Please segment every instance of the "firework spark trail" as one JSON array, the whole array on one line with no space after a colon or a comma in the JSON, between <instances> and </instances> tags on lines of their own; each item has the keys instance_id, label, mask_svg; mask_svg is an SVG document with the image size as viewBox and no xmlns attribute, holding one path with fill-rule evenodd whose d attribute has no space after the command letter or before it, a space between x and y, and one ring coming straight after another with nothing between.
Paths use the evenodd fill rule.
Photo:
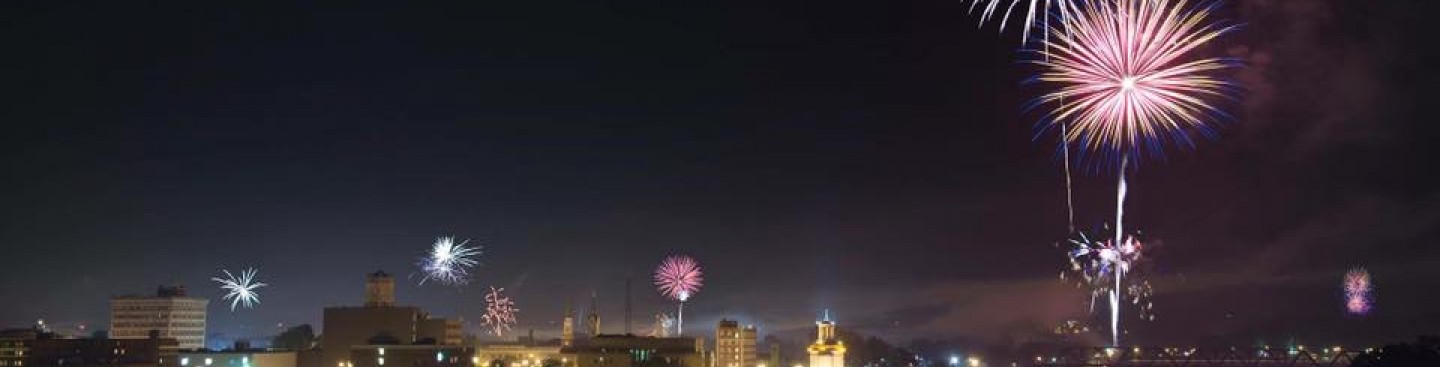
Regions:
<instances>
[{"instance_id":1,"label":"firework spark trail","mask_svg":"<svg viewBox=\"0 0 1440 367\"><path fill-rule=\"evenodd\" d=\"M1234 27L1207 21L1209 8L1191 8L1188 0L1111 0L1107 1L1085 1L1082 6L1062 1L1060 25L1050 27L1055 38L1044 40L1043 58L1033 62L1045 69L1036 79L1059 84L1059 90L1039 97L1038 104L1058 104L1045 118L1046 125L1062 125L1063 142L1079 144L1082 151L1119 161L1114 245L1125 246L1123 223L1127 167L1131 159L1139 159L1143 151L1160 154L1166 141L1191 146L1190 132L1210 135L1214 116L1224 114L1205 98L1222 97L1231 84L1210 74L1230 66L1224 60L1217 58L1186 59L1187 54ZM1116 271L1109 296L1113 345L1118 345L1120 302L1124 271Z\"/></svg>"},{"instance_id":2,"label":"firework spark trail","mask_svg":"<svg viewBox=\"0 0 1440 367\"><path fill-rule=\"evenodd\" d=\"M971 4L967 11L973 13L982 3L986 4L981 8L980 21L980 26L994 18L999 18L1000 23L999 30L1003 32L1014 12L1015 8L1023 2L1028 4L1020 10L1024 13L1022 36L1022 42L1028 40L1032 28L1040 28L1045 34L1044 38L1048 39L1049 32L1053 32L1049 26L1051 13L1049 9L1053 8L1059 11L1058 17L1063 19L1072 5L1080 0L1009 0L1009 5L1005 7L1003 13L996 12L1006 0L969 0Z\"/></svg>"},{"instance_id":3,"label":"firework spark trail","mask_svg":"<svg viewBox=\"0 0 1440 367\"><path fill-rule=\"evenodd\" d=\"M490 333L495 336L502 336L504 332L511 330L516 321L516 315L520 310L516 308L514 302L510 298L503 295L504 288L496 288L492 286L484 297L484 301L486 305L485 312L481 318L481 324Z\"/></svg>"},{"instance_id":4,"label":"firework spark trail","mask_svg":"<svg viewBox=\"0 0 1440 367\"><path fill-rule=\"evenodd\" d=\"M1362 268L1355 268L1350 270L1345 274L1342 286L1345 294L1345 304L1347 312L1357 315L1364 315L1369 313L1373 306L1373 283L1370 275L1366 269Z\"/></svg>"},{"instance_id":5,"label":"firework spark trail","mask_svg":"<svg viewBox=\"0 0 1440 367\"><path fill-rule=\"evenodd\" d=\"M470 277L469 269L478 263L473 257L479 256L481 252L481 246L467 247L469 240L465 240L457 244L453 236L437 237L427 256L421 258L418 264L423 275L419 283L422 285L427 281L432 279L448 285L457 286L468 284Z\"/></svg>"},{"instance_id":6,"label":"firework spark trail","mask_svg":"<svg viewBox=\"0 0 1440 367\"><path fill-rule=\"evenodd\" d=\"M240 276L238 278L227 270L222 270L226 278L212 277L212 280L221 284L221 288L227 292L221 300L231 300L231 310L234 311L238 305L242 305L246 308L253 308L254 304L259 304L258 294L255 289L267 286L266 283L255 282L255 277L258 271L253 268L248 268L240 272Z\"/></svg>"},{"instance_id":7,"label":"firework spark trail","mask_svg":"<svg viewBox=\"0 0 1440 367\"><path fill-rule=\"evenodd\" d=\"M699 265L692 257L681 255L676 255L664 259L654 272L654 283L661 294L677 301L678 307L676 322L677 335L683 333L683 304L698 291L703 284L703 274Z\"/></svg>"}]
</instances>

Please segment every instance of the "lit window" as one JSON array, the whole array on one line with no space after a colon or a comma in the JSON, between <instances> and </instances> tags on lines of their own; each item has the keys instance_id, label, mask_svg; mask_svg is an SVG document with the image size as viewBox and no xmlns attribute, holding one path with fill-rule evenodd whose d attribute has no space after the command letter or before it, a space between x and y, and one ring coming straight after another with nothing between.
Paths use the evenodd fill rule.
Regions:
<instances>
[{"instance_id":1,"label":"lit window","mask_svg":"<svg viewBox=\"0 0 1440 367\"><path fill-rule=\"evenodd\" d=\"M385 364L385 359L384 357L380 357L377 359L378 365L384 366Z\"/></svg>"}]
</instances>

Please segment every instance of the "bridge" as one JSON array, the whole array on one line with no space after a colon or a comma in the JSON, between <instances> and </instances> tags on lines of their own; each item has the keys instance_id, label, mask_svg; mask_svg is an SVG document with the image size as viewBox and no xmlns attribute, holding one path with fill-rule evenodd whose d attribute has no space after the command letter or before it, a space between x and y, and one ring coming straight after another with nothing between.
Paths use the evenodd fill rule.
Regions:
<instances>
[{"instance_id":1,"label":"bridge","mask_svg":"<svg viewBox=\"0 0 1440 367\"><path fill-rule=\"evenodd\" d=\"M1345 367L1350 365L1355 358L1361 355L1362 351L1347 351L1336 348L1316 350L1290 349L1246 348L1211 349L1162 347L1149 348L1138 347L1097 347L1070 349L1051 356L1037 356L1032 365L1039 367L1318 367Z\"/></svg>"}]
</instances>

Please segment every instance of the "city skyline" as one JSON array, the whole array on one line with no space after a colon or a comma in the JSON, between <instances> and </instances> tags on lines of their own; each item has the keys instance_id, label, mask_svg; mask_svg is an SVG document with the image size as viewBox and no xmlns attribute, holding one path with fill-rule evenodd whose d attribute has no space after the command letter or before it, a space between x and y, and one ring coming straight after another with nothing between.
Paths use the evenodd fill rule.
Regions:
<instances>
[{"instance_id":1,"label":"city skyline","mask_svg":"<svg viewBox=\"0 0 1440 367\"><path fill-rule=\"evenodd\" d=\"M111 296L150 294L157 286L185 285L191 296L209 299L207 333L246 337L277 335L280 326L321 325L323 308L361 304L363 275L383 270L396 276L395 303L466 320L467 332L478 334L485 290L501 287L522 311L510 333L557 335L568 306L580 331L593 293L605 332L623 332L628 294L632 332L643 335L655 313L676 311L676 303L649 286L656 263L672 255L690 255L704 266L705 288L683 304L686 336L708 336L721 318L788 335L812 331L819 310L835 310L845 330L900 343L925 337L995 343L1042 338L1069 320L1092 325L1083 341L1102 345L1108 321L1086 309L1089 294L1057 278L1067 262L1065 189L1053 133L1036 133L1037 113L1022 110L1042 89L1023 82L1036 67L1015 61L1020 34L977 27L964 2L760 2L603 5L565 2L283 9L253 3L220 10L196 4L13 5L1 38L27 53L4 60L6 179L0 182L0 237L9 265L0 268L0 298L24 301L0 303L0 326L108 324ZM1195 151L1174 151L1133 173L1125 224L1146 236L1157 320L1123 319L1127 341L1148 346L1210 342L1378 345L1440 330L1440 252L1429 250L1440 235L1440 176L1428 171L1440 151L1427 107L1432 61L1407 49L1426 40L1419 5L1318 0L1225 1L1216 14L1244 26L1204 51L1244 61L1225 75L1245 87L1215 139L1197 139ZM484 247L465 285L426 282L416 264L443 235ZM1074 176L1076 226L1090 231L1113 220L1115 182L1110 174L1079 169ZM213 276L249 268L258 270L260 304L231 310ZM1365 313L1347 311L1346 273L1366 269Z\"/></svg>"}]
</instances>

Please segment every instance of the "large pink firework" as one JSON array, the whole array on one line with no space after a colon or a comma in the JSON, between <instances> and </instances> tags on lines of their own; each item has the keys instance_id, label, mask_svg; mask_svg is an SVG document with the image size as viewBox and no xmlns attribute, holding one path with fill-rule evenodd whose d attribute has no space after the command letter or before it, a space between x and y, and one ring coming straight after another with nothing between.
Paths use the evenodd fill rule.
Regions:
<instances>
[{"instance_id":1,"label":"large pink firework","mask_svg":"<svg viewBox=\"0 0 1440 367\"><path fill-rule=\"evenodd\" d=\"M654 273L654 283L662 294L669 298L682 302L697 293L703 282L701 269L696 261L688 256L678 255L665 258Z\"/></svg>"},{"instance_id":2,"label":"large pink firework","mask_svg":"<svg viewBox=\"0 0 1440 367\"><path fill-rule=\"evenodd\" d=\"M1127 189L1125 175L1127 163L1144 151L1160 155L1166 143L1191 144L1190 133L1210 134L1215 117L1224 114L1209 101L1223 96L1231 84L1214 74L1231 66L1224 59L1193 56L1199 48L1234 27L1209 21L1210 7L1190 7L1189 0L1093 0L1059 3L1065 9L1059 25L1053 26L1041 52L1044 57L1034 62L1044 68L1037 80L1058 85L1058 89L1039 98L1039 103L1057 106L1045 117L1048 124L1061 126L1064 141L1080 145L1082 151L1100 158L1097 162L1119 162L1113 244L1124 244L1124 205ZM1119 345L1118 300L1124 271L1111 271L1112 287L1110 292L1112 345Z\"/></svg>"},{"instance_id":3,"label":"large pink firework","mask_svg":"<svg viewBox=\"0 0 1440 367\"><path fill-rule=\"evenodd\" d=\"M698 263L692 257L681 255L675 255L664 259L654 272L654 283L661 294L678 302L678 308L676 322L677 335L683 333L683 307L685 302L698 291L703 284L702 272Z\"/></svg>"},{"instance_id":4,"label":"large pink firework","mask_svg":"<svg viewBox=\"0 0 1440 367\"><path fill-rule=\"evenodd\" d=\"M1189 145L1191 132L1209 134L1216 116L1224 114L1209 101L1223 96L1231 84L1213 74L1232 65L1224 59L1192 55L1198 48L1234 27L1207 20L1211 8L1189 6L1189 0L1108 0L1104 1L1084 1L1082 5L1059 4L1072 7L1052 30L1041 59L1033 62L1045 67L1038 80L1059 85L1059 89L1041 97L1039 102L1058 104L1047 118L1048 123L1068 125L1064 139L1106 159L1124 159L1144 151L1159 153L1167 141Z\"/></svg>"}]
</instances>

